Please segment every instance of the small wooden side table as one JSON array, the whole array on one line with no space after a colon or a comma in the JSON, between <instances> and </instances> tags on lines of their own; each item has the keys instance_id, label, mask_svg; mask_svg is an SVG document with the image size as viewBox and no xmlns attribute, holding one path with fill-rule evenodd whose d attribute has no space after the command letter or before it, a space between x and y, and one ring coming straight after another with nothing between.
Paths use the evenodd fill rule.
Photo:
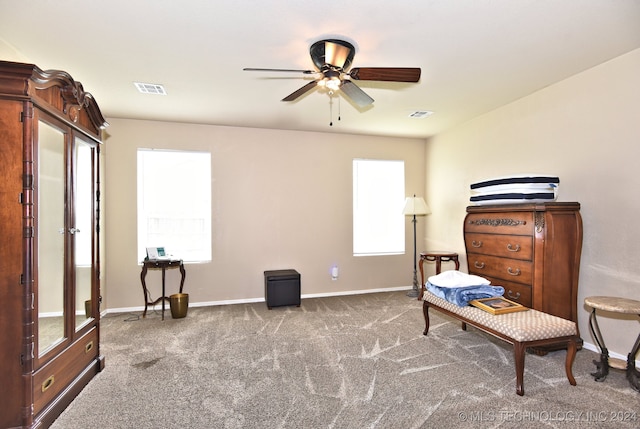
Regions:
<instances>
[{"instance_id":1,"label":"small wooden side table","mask_svg":"<svg viewBox=\"0 0 640 429\"><path fill-rule=\"evenodd\" d=\"M601 351L600 361L592 361L596 366L596 372L590 374L599 382L606 380L610 367L626 370L626 377L630 383L633 389L640 392L640 372L636 369L635 364L636 356L640 348L640 333L631 351L628 355L625 369L624 362L617 359L613 359L609 362L609 355L603 338L598 325L596 317L596 310L606 311L616 313L640 315L640 301L626 298L603 296L593 296L585 298L584 303L592 309L589 321L589 326L596 342Z\"/></svg>"},{"instance_id":2,"label":"small wooden side table","mask_svg":"<svg viewBox=\"0 0 640 429\"><path fill-rule=\"evenodd\" d=\"M165 273L166 269L179 268L181 275L181 280L179 289L179 293L182 293L186 274L182 260L165 259L161 259L157 260L147 260L143 261L143 265L141 273L141 280L145 301L145 307L142 318L146 318L147 308L149 305L153 306L162 300L162 320L164 320L165 304L165 300L170 299L166 296L165 289ZM162 295L154 301L151 301L150 294L147 288L145 279L148 269L162 269Z\"/></svg>"},{"instance_id":3,"label":"small wooden side table","mask_svg":"<svg viewBox=\"0 0 640 429\"><path fill-rule=\"evenodd\" d=\"M435 261L436 265L436 275L441 273L442 262L454 262L455 266L455 270L459 270L460 266L458 257L457 253L445 251L429 251L420 253L420 259L419 266L421 278L421 286L419 295L417 300L421 300L425 289L425 285L424 270L423 265L424 261L433 262Z\"/></svg>"}]
</instances>

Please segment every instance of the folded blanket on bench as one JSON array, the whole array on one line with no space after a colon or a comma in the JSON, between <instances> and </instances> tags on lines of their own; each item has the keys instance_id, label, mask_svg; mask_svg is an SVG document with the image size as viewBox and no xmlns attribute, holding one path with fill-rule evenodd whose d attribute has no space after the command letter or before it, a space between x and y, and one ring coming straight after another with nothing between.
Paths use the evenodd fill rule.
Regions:
<instances>
[{"instance_id":1,"label":"folded blanket on bench","mask_svg":"<svg viewBox=\"0 0 640 429\"><path fill-rule=\"evenodd\" d=\"M490 281L482 277L468 274L455 270L449 270L437 275L429 277L426 286L427 290L437 296L461 307L467 306L471 300L501 296L504 294L504 288L500 286L490 286Z\"/></svg>"},{"instance_id":2,"label":"folded blanket on bench","mask_svg":"<svg viewBox=\"0 0 640 429\"><path fill-rule=\"evenodd\" d=\"M483 285L489 285L491 282L487 279L480 276L469 274L456 270L448 270L442 272L439 274L428 277L427 281L436 286L441 287L459 287Z\"/></svg>"},{"instance_id":3,"label":"folded blanket on bench","mask_svg":"<svg viewBox=\"0 0 640 429\"><path fill-rule=\"evenodd\" d=\"M467 306L471 300L501 296L504 294L504 288L500 286L479 285L475 286L455 287L439 287L427 282L426 287L428 291L441 298L461 307Z\"/></svg>"}]
</instances>

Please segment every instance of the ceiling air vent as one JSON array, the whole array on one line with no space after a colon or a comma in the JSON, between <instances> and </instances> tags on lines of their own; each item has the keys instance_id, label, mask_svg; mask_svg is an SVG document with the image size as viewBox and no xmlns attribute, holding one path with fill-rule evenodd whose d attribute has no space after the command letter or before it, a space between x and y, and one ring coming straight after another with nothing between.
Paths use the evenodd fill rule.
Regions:
<instances>
[{"instance_id":1,"label":"ceiling air vent","mask_svg":"<svg viewBox=\"0 0 640 429\"><path fill-rule=\"evenodd\" d=\"M424 110L420 110L422 111L415 111L409 114L410 119L411 118L420 119L425 118L432 115L435 112Z\"/></svg>"},{"instance_id":2,"label":"ceiling air vent","mask_svg":"<svg viewBox=\"0 0 640 429\"><path fill-rule=\"evenodd\" d=\"M142 83L138 82L134 82L134 84L139 91L144 94L167 95L165 89L162 85L158 84Z\"/></svg>"}]
</instances>

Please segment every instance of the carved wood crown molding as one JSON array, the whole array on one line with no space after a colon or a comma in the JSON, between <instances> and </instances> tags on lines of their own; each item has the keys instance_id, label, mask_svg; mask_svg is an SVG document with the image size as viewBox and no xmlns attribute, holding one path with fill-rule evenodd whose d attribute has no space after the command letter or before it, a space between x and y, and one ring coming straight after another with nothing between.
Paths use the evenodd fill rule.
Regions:
<instances>
[{"instance_id":1,"label":"carved wood crown molding","mask_svg":"<svg viewBox=\"0 0 640 429\"><path fill-rule=\"evenodd\" d=\"M88 119L85 125L93 127L96 131L105 128L109 125L102 115L97 103L91 94L85 91L81 83L74 80L68 73L58 70L43 70L33 64L11 62L0 60L0 97L21 100L29 100L35 97L52 109L74 123L79 121L80 112L84 110Z\"/></svg>"},{"instance_id":2,"label":"carved wood crown molding","mask_svg":"<svg viewBox=\"0 0 640 429\"><path fill-rule=\"evenodd\" d=\"M470 224L490 226L494 227L505 226L515 226L526 225L526 221L507 218L501 218L499 219L477 219L468 221Z\"/></svg>"},{"instance_id":3,"label":"carved wood crown molding","mask_svg":"<svg viewBox=\"0 0 640 429\"><path fill-rule=\"evenodd\" d=\"M63 113L68 116L71 121L77 122L80 110L84 109L87 113L93 125L98 129L105 128L108 124L102 115L96 101L90 93L84 91L82 84L76 81L66 72L59 70L42 70L34 65L31 79L33 86L36 90L44 90L54 87L58 87L63 100Z\"/></svg>"}]
</instances>

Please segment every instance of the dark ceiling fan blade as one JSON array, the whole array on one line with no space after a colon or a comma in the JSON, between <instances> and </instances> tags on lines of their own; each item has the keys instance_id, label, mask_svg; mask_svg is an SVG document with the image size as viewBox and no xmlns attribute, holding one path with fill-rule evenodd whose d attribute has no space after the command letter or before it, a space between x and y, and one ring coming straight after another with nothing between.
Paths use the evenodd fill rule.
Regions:
<instances>
[{"instance_id":1,"label":"dark ceiling fan blade","mask_svg":"<svg viewBox=\"0 0 640 429\"><path fill-rule=\"evenodd\" d=\"M419 81L421 73L421 68L398 68L376 67L362 67L360 68L353 68L348 74L352 79L359 80L384 81L401 82L410 82L414 83Z\"/></svg>"},{"instance_id":2,"label":"dark ceiling fan blade","mask_svg":"<svg viewBox=\"0 0 640 429\"><path fill-rule=\"evenodd\" d=\"M318 81L312 81L295 91L293 93L282 99L282 101L293 101L295 100L306 93L314 88L318 85Z\"/></svg>"},{"instance_id":3,"label":"dark ceiling fan blade","mask_svg":"<svg viewBox=\"0 0 640 429\"><path fill-rule=\"evenodd\" d=\"M372 104L374 100L355 84L349 80L344 80L340 88L354 103L361 107L365 107Z\"/></svg>"},{"instance_id":4,"label":"dark ceiling fan blade","mask_svg":"<svg viewBox=\"0 0 640 429\"><path fill-rule=\"evenodd\" d=\"M319 73L318 71L310 70L305 70L283 69L261 68L243 68L243 71L256 71L277 72L294 72L306 74L312 74Z\"/></svg>"}]
</instances>

